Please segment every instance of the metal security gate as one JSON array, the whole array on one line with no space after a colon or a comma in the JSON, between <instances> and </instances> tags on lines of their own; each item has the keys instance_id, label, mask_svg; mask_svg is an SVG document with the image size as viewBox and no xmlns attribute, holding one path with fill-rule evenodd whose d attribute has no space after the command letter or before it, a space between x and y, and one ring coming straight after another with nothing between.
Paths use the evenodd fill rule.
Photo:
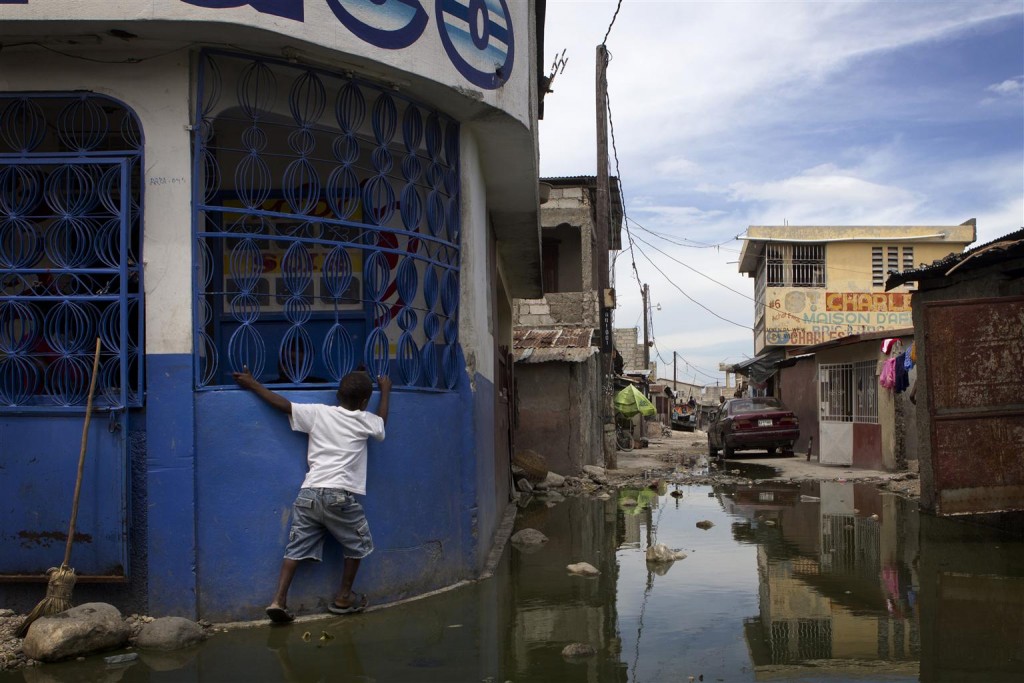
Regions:
<instances>
[{"instance_id":1,"label":"metal security gate","mask_svg":"<svg viewBox=\"0 0 1024 683\"><path fill-rule=\"evenodd\" d=\"M970 514L1024 509L1024 381L1024 297L1005 297L993 299L970 299L925 304L924 310L925 346L929 411L931 416L931 454L937 510L941 514Z\"/></svg>"},{"instance_id":2,"label":"metal security gate","mask_svg":"<svg viewBox=\"0 0 1024 683\"><path fill-rule=\"evenodd\" d=\"M126 409L143 405L141 226L141 129L133 113L112 99L88 93L0 94L0 469L0 580L37 579L62 559L70 512L95 343L101 339L101 355L72 562L84 578L119 580L127 576L128 483Z\"/></svg>"}]
</instances>

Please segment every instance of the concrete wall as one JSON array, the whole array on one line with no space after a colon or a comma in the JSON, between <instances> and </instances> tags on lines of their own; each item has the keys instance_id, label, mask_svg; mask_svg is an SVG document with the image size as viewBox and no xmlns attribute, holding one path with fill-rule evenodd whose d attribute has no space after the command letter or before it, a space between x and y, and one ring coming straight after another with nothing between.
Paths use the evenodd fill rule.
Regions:
<instances>
[{"instance_id":1,"label":"concrete wall","mask_svg":"<svg viewBox=\"0 0 1024 683\"><path fill-rule=\"evenodd\" d=\"M598 288L597 273L595 267L596 251L596 241L594 233L594 211L590 199L590 191L583 187L556 187L551 189L548 201L541 208L541 224L546 237L549 230L564 225L572 226L578 230L579 255L580 261L579 270L582 285L576 288L594 290ZM570 291L565 288L559 288L563 291Z\"/></svg>"},{"instance_id":2,"label":"concrete wall","mask_svg":"<svg viewBox=\"0 0 1024 683\"><path fill-rule=\"evenodd\" d=\"M805 455L813 437L813 454L816 458L820 453L821 441L819 433L818 410L818 389L817 364L813 358L799 360L795 365L779 369L779 398L797 417L800 429L800 437L794 445L794 453Z\"/></svg>"},{"instance_id":3,"label":"concrete wall","mask_svg":"<svg viewBox=\"0 0 1024 683\"><path fill-rule=\"evenodd\" d=\"M519 397L519 426L516 432L516 450L533 450L545 457L550 470L565 475L579 474L583 465L600 463L604 460L601 448L602 421L600 413L597 356L582 363L553 362L529 364L519 363L516 368Z\"/></svg>"},{"instance_id":4,"label":"concrete wall","mask_svg":"<svg viewBox=\"0 0 1024 683\"><path fill-rule=\"evenodd\" d=\"M289 508L304 471L305 441L288 429L287 421L242 390L198 391L193 390L191 93L193 52L183 43L162 43L159 51L182 48L160 57L145 41L128 46L130 57L152 57L125 64L98 64L25 47L0 51L0 91L89 90L115 97L137 112L145 135L144 220L146 406L129 414L131 510L128 532L133 562L127 584L83 589L91 597L110 600L127 609L218 620L259 617L273 588L287 530ZM378 551L365 562L357 584L379 604L473 577L482 566L507 503L507 477L495 455L495 345L511 344L508 306L502 320L496 320L492 295L498 283L495 239L489 225L496 188L486 168L505 162L517 178L536 174L534 148L524 157L495 158L503 143L521 145L522 124L515 133L490 121L490 126L462 126L462 266L459 310L460 366L465 368L454 392L396 391L385 443L372 445L366 506ZM434 31L433 46L387 52L346 35L325 3L305 3L304 23L259 12L249 7L216 11L172 0L80 2L0 4L0 33L61 31L70 25L27 20L77 18L76 32L116 26L181 34L182 28L152 20L167 18L188 21L195 41L212 25L211 38L255 39L270 31L277 55L282 40L305 46L295 28L308 28L302 39L338 47L337 40L381 63L366 76L398 78L406 68L435 83L430 100L451 104L456 116L482 101L530 126L528 48L533 3L510 4L521 59L506 88L472 96ZM341 560L334 547L321 566L300 571L292 606L316 611L338 581ZM0 595L5 606L26 608L39 599L38 584L5 588ZM332 391L287 392L291 400L333 402ZM196 16L215 17L208 26Z\"/></svg>"},{"instance_id":5,"label":"concrete wall","mask_svg":"<svg viewBox=\"0 0 1024 683\"><path fill-rule=\"evenodd\" d=\"M545 294L541 299L515 299L514 322L515 326L533 327L599 327L599 302L595 291Z\"/></svg>"}]
</instances>

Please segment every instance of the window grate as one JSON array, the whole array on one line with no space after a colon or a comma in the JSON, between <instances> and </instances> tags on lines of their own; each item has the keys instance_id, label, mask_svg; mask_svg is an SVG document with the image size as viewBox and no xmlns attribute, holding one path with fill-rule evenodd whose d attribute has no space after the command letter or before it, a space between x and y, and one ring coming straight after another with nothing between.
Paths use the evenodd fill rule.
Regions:
<instances>
[{"instance_id":1,"label":"window grate","mask_svg":"<svg viewBox=\"0 0 1024 683\"><path fill-rule=\"evenodd\" d=\"M339 73L286 62L210 50L200 56L194 149L195 318L196 384L199 388L234 385L230 373L245 366L269 385L300 387L336 381L361 364L373 375L392 374L396 385L453 390L462 374L458 340L461 223L460 128L456 121L389 88Z\"/></svg>"},{"instance_id":2,"label":"window grate","mask_svg":"<svg viewBox=\"0 0 1024 683\"><path fill-rule=\"evenodd\" d=\"M85 92L67 93L0 94L0 407L21 411L80 412L87 402L96 338L102 340L95 403L100 408L136 407L143 405L143 311L141 255L142 235L142 131L137 118L127 107L108 97Z\"/></svg>"},{"instance_id":3,"label":"window grate","mask_svg":"<svg viewBox=\"0 0 1024 683\"><path fill-rule=\"evenodd\" d=\"M766 268L766 286L771 287L825 287L825 244L804 244L768 243L765 250Z\"/></svg>"},{"instance_id":4,"label":"window grate","mask_svg":"<svg viewBox=\"0 0 1024 683\"><path fill-rule=\"evenodd\" d=\"M819 367L819 391L821 420L829 422L849 422L874 424L878 422L878 398L877 365L876 361L863 361L855 363L824 364Z\"/></svg>"}]
</instances>

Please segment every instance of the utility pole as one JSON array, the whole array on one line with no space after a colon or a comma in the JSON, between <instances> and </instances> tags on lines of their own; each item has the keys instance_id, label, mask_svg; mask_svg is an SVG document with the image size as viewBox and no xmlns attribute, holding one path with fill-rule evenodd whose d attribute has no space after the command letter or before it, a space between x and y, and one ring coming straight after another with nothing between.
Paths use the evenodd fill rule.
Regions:
<instances>
[{"instance_id":1,"label":"utility pole","mask_svg":"<svg viewBox=\"0 0 1024 683\"><path fill-rule=\"evenodd\" d=\"M606 293L609 286L609 256L610 210L607 103L607 71L608 57L606 47L602 44L596 47L596 86L595 91L597 164L595 202L595 222L597 257L597 284L602 337L606 335L613 341L613 330L611 324L611 311L607 311ZM608 424L614 424L612 367L613 351L608 348L611 344L603 342L599 359L601 400L604 417L602 428ZM606 432L602 432L605 468L617 470L617 457L614 439L609 439Z\"/></svg>"},{"instance_id":2,"label":"utility pole","mask_svg":"<svg viewBox=\"0 0 1024 683\"><path fill-rule=\"evenodd\" d=\"M649 286L645 283L642 288L643 310L643 314L644 362L644 370L649 369L650 363L648 319Z\"/></svg>"},{"instance_id":3,"label":"utility pole","mask_svg":"<svg viewBox=\"0 0 1024 683\"><path fill-rule=\"evenodd\" d=\"M677 376L677 352L673 350L673 393L678 395Z\"/></svg>"}]
</instances>

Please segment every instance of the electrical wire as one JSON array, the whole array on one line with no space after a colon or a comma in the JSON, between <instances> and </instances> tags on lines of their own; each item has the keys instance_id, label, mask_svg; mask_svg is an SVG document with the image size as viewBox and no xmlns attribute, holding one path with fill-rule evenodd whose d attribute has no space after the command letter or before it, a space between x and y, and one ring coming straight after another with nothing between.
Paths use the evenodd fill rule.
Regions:
<instances>
[{"instance_id":1,"label":"electrical wire","mask_svg":"<svg viewBox=\"0 0 1024 683\"><path fill-rule=\"evenodd\" d=\"M603 40L601 44L602 46L606 45L607 41L613 26L617 17L622 4L622 0L618 0L618 2L614 13Z\"/></svg>"},{"instance_id":2,"label":"electrical wire","mask_svg":"<svg viewBox=\"0 0 1024 683\"><path fill-rule=\"evenodd\" d=\"M723 321L741 328L749 330L753 329L751 326L738 323L722 316L695 299L687 293L666 274L638 245L636 248L647 260L665 279L668 283L674 287L686 298L715 317Z\"/></svg>"}]
</instances>

